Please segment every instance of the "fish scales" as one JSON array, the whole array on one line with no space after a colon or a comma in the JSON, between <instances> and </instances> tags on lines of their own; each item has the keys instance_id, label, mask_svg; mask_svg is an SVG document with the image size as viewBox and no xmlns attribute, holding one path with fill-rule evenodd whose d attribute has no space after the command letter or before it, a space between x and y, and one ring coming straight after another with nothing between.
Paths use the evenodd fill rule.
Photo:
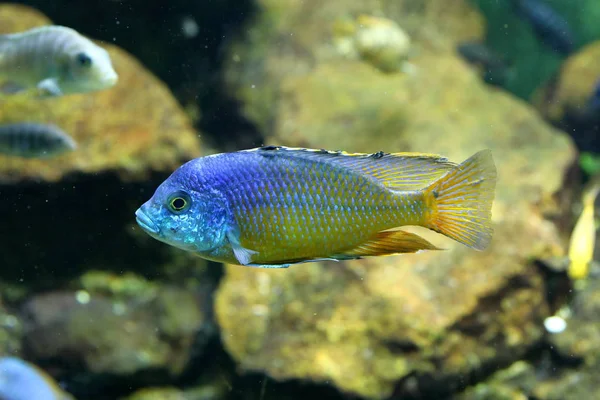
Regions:
<instances>
[{"instance_id":1,"label":"fish scales","mask_svg":"<svg viewBox=\"0 0 600 400\"><path fill-rule=\"evenodd\" d=\"M262 267L286 267L292 264L326 259L341 260L439 249L418 235L397 228L408 225L418 225L434 230L477 250L485 249L491 240L492 230L490 217L496 178L496 171L490 151L478 152L459 166L440 156L420 153L393 153L357 154L270 146L260 148L199 158L184 164L159 186L153 196L136 211L137 222L145 231L156 239L215 261Z\"/></svg>"},{"instance_id":2,"label":"fish scales","mask_svg":"<svg viewBox=\"0 0 600 400\"><path fill-rule=\"evenodd\" d=\"M328 254L340 253L365 241L375 232L401 225L418 224L420 215L420 199L418 193L407 193L401 196L394 195L376 182L347 169L303 159L279 157L279 161L275 163L257 154L241 153L236 161L239 167L233 169L229 161L225 166L230 177L227 187L223 188L230 203L241 233L240 240L243 246L257 251L260 255L254 262L266 262L271 259L299 258L303 256L324 257Z\"/></svg>"}]
</instances>

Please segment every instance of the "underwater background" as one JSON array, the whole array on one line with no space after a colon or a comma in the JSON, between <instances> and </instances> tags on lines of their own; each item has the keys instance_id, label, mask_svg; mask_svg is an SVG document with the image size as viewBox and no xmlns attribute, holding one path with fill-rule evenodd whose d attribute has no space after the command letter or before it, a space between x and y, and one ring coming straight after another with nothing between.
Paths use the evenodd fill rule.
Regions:
<instances>
[{"instance_id":1,"label":"underwater background","mask_svg":"<svg viewBox=\"0 0 600 400\"><path fill-rule=\"evenodd\" d=\"M594 0L93 0L39 0L0 4L0 35L52 24L71 27L107 49L120 79L114 88L45 99L4 91L0 96L0 124L28 121L55 124L76 139L78 149L50 159L27 159L0 155L0 356L18 358L42 369L58 386L55 399L203 400L390 399L600 399L600 285L597 261L569 249L575 242L597 247L594 229L582 237L573 234L577 222L600 202L582 200L600 182L600 62L600 3ZM326 261L270 270L212 263L152 239L136 225L134 212L177 167L192 158L266 145L278 145L357 152L420 152L441 154L458 163L484 147L492 150L499 174L493 211L494 237L487 251L476 252L427 231L424 235L448 250L334 263ZM571 270L575 260L588 266L582 270ZM5 380L0 363L0 394Z\"/></svg>"}]
</instances>

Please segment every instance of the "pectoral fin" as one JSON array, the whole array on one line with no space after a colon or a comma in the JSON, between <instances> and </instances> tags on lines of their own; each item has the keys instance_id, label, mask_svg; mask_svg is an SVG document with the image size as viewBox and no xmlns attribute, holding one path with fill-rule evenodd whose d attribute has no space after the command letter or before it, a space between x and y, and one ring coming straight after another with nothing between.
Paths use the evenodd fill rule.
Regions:
<instances>
[{"instance_id":1,"label":"pectoral fin","mask_svg":"<svg viewBox=\"0 0 600 400\"><path fill-rule=\"evenodd\" d=\"M414 253L423 250L442 250L421 237L415 234L399 230L385 231L379 232L370 239L364 243L351 250L335 256L337 258L354 258L366 256L379 256L396 254L401 253Z\"/></svg>"},{"instance_id":2,"label":"pectoral fin","mask_svg":"<svg viewBox=\"0 0 600 400\"><path fill-rule=\"evenodd\" d=\"M60 96L63 94L59 86L58 81L54 78L48 78L43 80L38 83L37 87L42 93L42 95L49 96Z\"/></svg>"},{"instance_id":3,"label":"pectoral fin","mask_svg":"<svg viewBox=\"0 0 600 400\"><path fill-rule=\"evenodd\" d=\"M227 234L227 238L229 241L234 254L239 264L244 265L250 265L252 262L252 256L259 253L255 251L244 247L243 247L239 239L239 235L236 230L230 230Z\"/></svg>"}]
</instances>

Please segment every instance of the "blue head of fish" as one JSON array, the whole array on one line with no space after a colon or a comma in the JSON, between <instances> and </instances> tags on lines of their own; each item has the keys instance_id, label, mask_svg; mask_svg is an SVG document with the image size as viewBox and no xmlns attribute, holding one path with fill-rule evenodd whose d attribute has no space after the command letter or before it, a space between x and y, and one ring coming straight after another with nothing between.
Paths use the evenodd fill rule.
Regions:
<instances>
[{"instance_id":1,"label":"blue head of fish","mask_svg":"<svg viewBox=\"0 0 600 400\"><path fill-rule=\"evenodd\" d=\"M184 250L205 253L217 247L223 242L226 232L226 219L227 215L225 202L222 195L203 179L202 159L197 159L183 165L158 187L153 196L136 211L136 220L139 226L155 239Z\"/></svg>"}]
</instances>

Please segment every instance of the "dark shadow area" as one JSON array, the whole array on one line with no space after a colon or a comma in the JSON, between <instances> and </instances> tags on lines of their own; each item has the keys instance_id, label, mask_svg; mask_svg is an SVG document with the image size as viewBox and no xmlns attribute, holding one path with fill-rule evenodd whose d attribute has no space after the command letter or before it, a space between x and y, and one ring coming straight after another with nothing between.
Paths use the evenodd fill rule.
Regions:
<instances>
[{"instance_id":1,"label":"dark shadow area","mask_svg":"<svg viewBox=\"0 0 600 400\"><path fill-rule=\"evenodd\" d=\"M21 284L36 290L52 289L87 270L94 268L118 272L129 270L142 273L151 279L161 272L158 266L169 261L171 251L168 247L149 241L135 224L134 211L151 196L157 186L166 176L156 176L142 183L123 184L115 175L106 174L92 177L72 176L54 184L24 184L17 186L0 186L0 215L3 222L0 226L1 247L3 255L3 267L0 274L4 282Z\"/></svg>"}]
</instances>

